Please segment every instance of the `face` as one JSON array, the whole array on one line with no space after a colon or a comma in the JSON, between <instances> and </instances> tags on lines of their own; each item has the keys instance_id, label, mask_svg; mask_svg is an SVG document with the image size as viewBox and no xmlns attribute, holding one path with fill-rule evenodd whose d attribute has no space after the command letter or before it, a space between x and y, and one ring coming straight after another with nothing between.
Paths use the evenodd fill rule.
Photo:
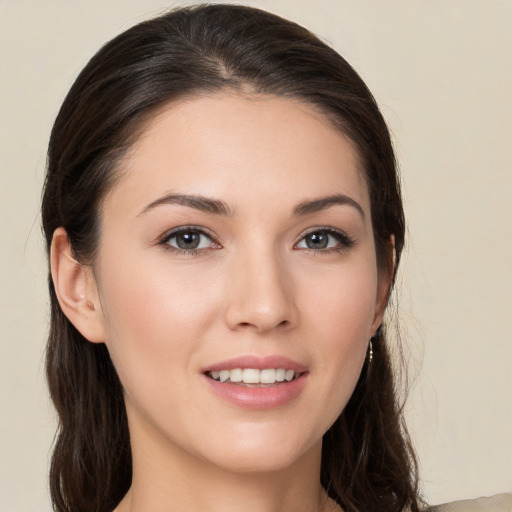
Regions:
<instances>
[{"instance_id":1,"label":"face","mask_svg":"<svg viewBox=\"0 0 512 512\"><path fill-rule=\"evenodd\" d=\"M345 406L359 377L369 340L380 323L388 282L378 275L367 188L353 144L310 106L277 97L220 94L186 100L165 109L149 124L122 165L122 178L105 199L101 212L102 232L94 272L105 340L123 386L134 451L158 447L155 452L238 471L265 471L289 467L311 453L319 453L322 436Z\"/></svg>"}]
</instances>

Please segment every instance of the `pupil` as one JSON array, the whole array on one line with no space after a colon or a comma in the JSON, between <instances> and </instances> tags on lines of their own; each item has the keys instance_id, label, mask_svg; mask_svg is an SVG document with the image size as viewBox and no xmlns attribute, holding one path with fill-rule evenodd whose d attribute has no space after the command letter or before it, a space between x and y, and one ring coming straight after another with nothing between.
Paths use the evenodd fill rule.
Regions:
<instances>
[{"instance_id":1,"label":"pupil","mask_svg":"<svg viewBox=\"0 0 512 512\"><path fill-rule=\"evenodd\" d=\"M313 233L308 235L306 240L306 244L308 248L315 249L319 249L326 248L328 244L328 236L324 233Z\"/></svg>"},{"instance_id":2,"label":"pupil","mask_svg":"<svg viewBox=\"0 0 512 512\"><path fill-rule=\"evenodd\" d=\"M188 250L197 248L199 244L199 233L188 232L187 233L183 233L177 236L176 241L177 244L180 249L184 249Z\"/></svg>"}]
</instances>

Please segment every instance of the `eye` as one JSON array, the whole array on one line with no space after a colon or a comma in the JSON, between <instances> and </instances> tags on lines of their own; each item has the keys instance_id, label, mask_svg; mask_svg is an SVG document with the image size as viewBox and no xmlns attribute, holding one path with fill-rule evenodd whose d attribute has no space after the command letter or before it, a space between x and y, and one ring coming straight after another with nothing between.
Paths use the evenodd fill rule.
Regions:
<instances>
[{"instance_id":1,"label":"eye","mask_svg":"<svg viewBox=\"0 0 512 512\"><path fill-rule=\"evenodd\" d=\"M295 247L299 249L307 249L320 251L342 249L350 247L354 244L354 241L348 237L345 233L331 228L321 228L309 232L302 237Z\"/></svg>"},{"instance_id":2,"label":"eye","mask_svg":"<svg viewBox=\"0 0 512 512\"><path fill-rule=\"evenodd\" d=\"M207 249L211 249L220 247L213 240L211 236L202 230L195 228L187 228L189 227L171 231L164 236L161 243L167 246L169 249L184 252L192 252Z\"/></svg>"}]
</instances>

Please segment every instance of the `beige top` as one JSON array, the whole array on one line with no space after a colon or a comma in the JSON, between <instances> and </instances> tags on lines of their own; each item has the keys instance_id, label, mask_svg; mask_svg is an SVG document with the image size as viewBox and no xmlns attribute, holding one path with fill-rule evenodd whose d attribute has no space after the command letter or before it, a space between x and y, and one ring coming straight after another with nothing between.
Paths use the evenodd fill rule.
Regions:
<instances>
[{"instance_id":1,"label":"beige top","mask_svg":"<svg viewBox=\"0 0 512 512\"><path fill-rule=\"evenodd\" d=\"M494 496L477 498L477 499L457 501L441 505L434 506L428 509L428 512L512 512L512 494L506 493L502 493Z\"/></svg>"}]
</instances>

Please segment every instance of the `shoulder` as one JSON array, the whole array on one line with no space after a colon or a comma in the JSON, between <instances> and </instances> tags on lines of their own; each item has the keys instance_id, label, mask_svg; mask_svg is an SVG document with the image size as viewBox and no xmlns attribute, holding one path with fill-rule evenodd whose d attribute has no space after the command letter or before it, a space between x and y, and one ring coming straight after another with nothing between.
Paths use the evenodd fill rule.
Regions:
<instances>
[{"instance_id":1,"label":"shoulder","mask_svg":"<svg viewBox=\"0 0 512 512\"><path fill-rule=\"evenodd\" d=\"M483 497L475 499L457 501L428 508L426 512L512 512L512 494L507 493L503 493L488 497Z\"/></svg>"}]
</instances>

